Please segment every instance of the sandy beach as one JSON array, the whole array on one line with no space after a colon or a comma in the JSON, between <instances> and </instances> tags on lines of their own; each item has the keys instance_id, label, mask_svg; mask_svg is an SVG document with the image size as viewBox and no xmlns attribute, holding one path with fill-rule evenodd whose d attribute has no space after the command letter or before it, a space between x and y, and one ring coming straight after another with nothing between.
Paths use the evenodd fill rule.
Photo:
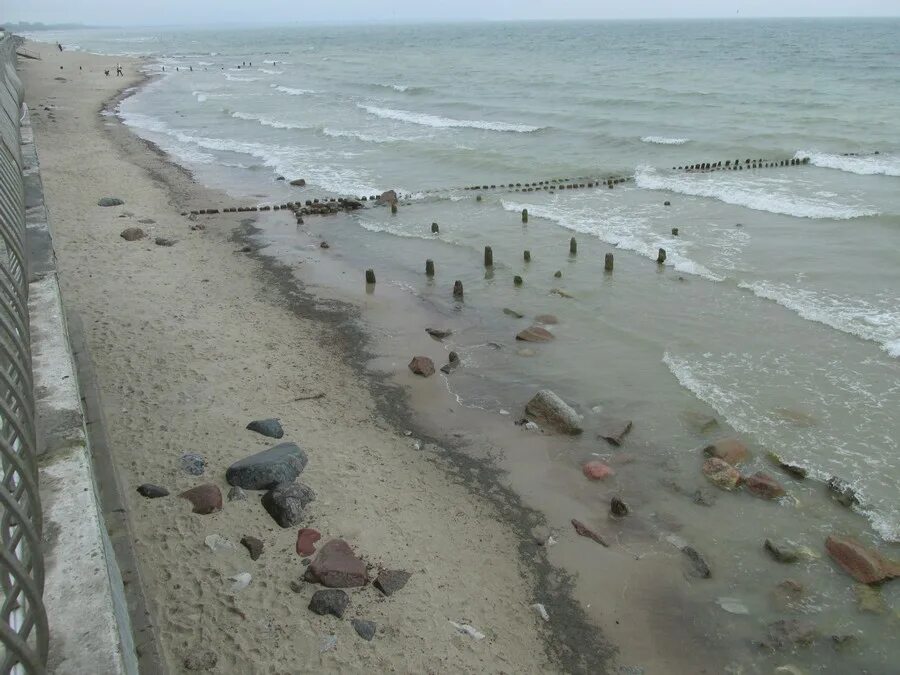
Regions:
<instances>
[{"instance_id":1,"label":"sandy beach","mask_svg":"<svg viewBox=\"0 0 900 675\"><path fill-rule=\"evenodd\" d=\"M479 484L451 467L382 412L403 407L399 400L378 405L363 364L350 358L356 340L351 307L325 313L299 292L290 302L260 257L240 252L238 213L186 218L181 212L232 201L199 185L101 110L124 88L141 83L140 61L120 59L126 77L115 77L115 59L31 45L44 58L20 63L33 122L67 312L80 316L98 379L116 468L125 491L136 553L164 659L173 673L213 653L212 673L376 672L550 672L563 668L551 659L550 633L531 606L542 553L531 552L535 565L525 565L522 554L531 544L509 527L492 504L473 495ZM343 620L314 614L306 608L317 586L300 581L306 569L295 549L298 527L281 529L264 511L255 492L211 515L197 515L177 493L203 483L215 483L226 495L225 469L232 463L275 443L244 428L253 419L279 417L288 440L306 449L310 463L300 478L316 492L305 525L320 530L323 539L344 538L375 574L383 567L413 573L404 589L386 598L371 585L350 591L350 605ZM349 618L371 619L378 625L375 640L365 642L353 630ZM194 477L182 469L181 456L193 452L205 459L205 474ZM167 487L171 497L147 500L135 491L144 482ZM247 535L263 540L264 552L255 562L238 542ZM246 572L253 576L249 586L236 592L229 577ZM487 636L480 640L457 631L451 623L470 624ZM128 242L119 235L128 227L140 227L148 238ZM214 552L205 542L211 534L229 540L223 551ZM104 209L96 204L103 197L118 197L125 204ZM173 246L155 245L157 236L175 241Z\"/></svg>"}]
</instances>

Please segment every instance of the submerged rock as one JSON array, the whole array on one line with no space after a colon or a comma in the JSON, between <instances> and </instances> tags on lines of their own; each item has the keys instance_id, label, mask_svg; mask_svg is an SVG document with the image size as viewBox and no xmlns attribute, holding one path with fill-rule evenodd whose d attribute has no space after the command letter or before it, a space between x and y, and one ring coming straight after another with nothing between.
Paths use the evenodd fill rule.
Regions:
<instances>
[{"instance_id":1,"label":"submerged rock","mask_svg":"<svg viewBox=\"0 0 900 675\"><path fill-rule=\"evenodd\" d=\"M408 365L409 369L415 374L425 377L428 377L434 374L435 370L433 361L429 358L424 356L414 356Z\"/></svg>"},{"instance_id":2,"label":"submerged rock","mask_svg":"<svg viewBox=\"0 0 900 675\"><path fill-rule=\"evenodd\" d=\"M251 455L232 464L226 471L226 481L231 485L251 490L268 489L276 485L293 481L302 473L308 461L306 453L294 443L285 442Z\"/></svg>"},{"instance_id":3,"label":"submerged rock","mask_svg":"<svg viewBox=\"0 0 900 675\"><path fill-rule=\"evenodd\" d=\"M571 523L577 534L583 537L589 538L605 547L609 547L609 543L599 534L577 519L572 519Z\"/></svg>"},{"instance_id":4,"label":"submerged rock","mask_svg":"<svg viewBox=\"0 0 900 675\"><path fill-rule=\"evenodd\" d=\"M583 474L588 478L592 480L602 480L615 475L615 471L609 466L604 463L597 460L592 460L585 463L582 467Z\"/></svg>"},{"instance_id":5,"label":"submerged rock","mask_svg":"<svg viewBox=\"0 0 900 675\"><path fill-rule=\"evenodd\" d=\"M345 591L338 589L320 589L315 592L312 597L308 608L315 613L321 615L332 615L338 618L342 618L344 613L350 602L350 598Z\"/></svg>"},{"instance_id":6,"label":"submerged rock","mask_svg":"<svg viewBox=\"0 0 900 675\"><path fill-rule=\"evenodd\" d=\"M135 241L143 239L147 236L142 229L137 227L130 227L123 230L120 234L120 236L127 241Z\"/></svg>"},{"instance_id":7,"label":"submerged rock","mask_svg":"<svg viewBox=\"0 0 900 675\"><path fill-rule=\"evenodd\" d=\"M452 335L452 330L448 329L432 328L430 327L425 329L426 333L427 333L432 337L438 340L442 340Z\"/></svg>"},{"instance_id":8,"label":"submerged rock","mask_svg":"<svg viewBox=\"0 0 900 675\"><path fill-rule=\"evenodd\" d=\"M535 317L535 322L546 325L553 325L558 324L558 319L555 315L549 314L540 314Z\"/></svg>"},{"instance_id":9,"label":"submerged rock","mask_svg":"<svg viewBox=\"0 0 900 675\"><path fill-rule=\"evenodd\" d=\"M283 528L295 526L300 523L304 516L304 508L315 499L315 494L311 488L301 483L287 483L278 485L264 495L261 501L262 505L274 520Z\"/></svg>"},{"instance_id":10,"label":"submerged rock","mask_svg":"<svg viewBox=\"0 0 900 675\"><path fill-rule=\"evenodd\" d=\"M576 435L582 433L581 417L555 393L549 390L541 390L526 404L525 415L544 426L550 426L565 434Z\"/></svg>"},{"instance_id":11,"label":"submerged rock","mask_svg":"<svg viewBox=\"0 0 900 675\"><path fill-rule=\"evenodd\" d=\"M276 439L281 439L284 435L284 431L279 419L275 418L262 419L251 421L246 427L246 429L253 431L262 435Z\"/></svg>"},{"instance_id":12,"label":"submerged rock","mask_svg":"<svg viewBox=\"0 0 900 675\"><path fill-rule=\"evenodd\" d=\"M504 308L503 313L509 316L511 316L515 318L523 318L523 314L519 312L509 308Z\"/></svg>"},{"instance_id":13,"label":"submerged rock","mask_svg":"<svg viewBox=\"0 0 900 675\"><path fill-rule=\"evenodd\" d=\"M540 343L547 342L554 340L555 336L544 328L536 325L533 325L517 333L516 340L530 342L536 342Z\"/></svg>"},{"instance_id":14,"label":"submerged rock","mask_svg":"<svg viewBox=\"0 0 900 675\"><path fill-rule=\"evenodd\" d=\"M741 481L741 475L733 466L721 459L714 457L710 457L704 462L702 471L706 478L718 487L725 490L732 490L738 487Z\"/></svg>"},{"instance_id":15,"label":"submerged rock","mask_svg":"<svg viewBox=\"0 0 900 675\"><path fill-rule=\"evenodd\" d=\"M705 559L697 550L690 546L685 546L680 549L687 557L691 563L691 575L701 578L711 578L711 570Z\"/></svg>"},{"instance_id":16,"label":"submerged rock","mask_svg":"<svg viewBox=\"0 0 900 675\"><path fill-rule=\"evenodd\" d=\"M774 478L763 472L758 472L742 479L745 486L751 493L759 497L767 499L775 499L785 495L786 491Z\"/></svg>"},{"instance_id":17,"label":"submerged rock","mask_svg":"<svg viewBox=\"0 0 900 675\"><path fill-rule=\"evenodd\" d=\"M605 417L600 419L601 431L597 436L616 446L621 446L625 436L632 430L632 420L621 420Z\"/></svg>"},{"instance_id":18,"label":"submerged rock","mask_svg":"<svg viewBox=\"0 0 900 675\"><path fill-rule=\"evenodd\" d=\"M827 538L825 546L827 551L834 561L848 574L860 582L866 584L874 584L890 580L900 576L900 565L885 558L878 552L867 548L857 541L851 538L831 535Z\"/></svg>"},{"instance_id":19,"label":"submerged rock","mask_svg":"<svg viewBox=\"0 0 900 675\"><path fill-rule=\"evenodd\" d=\"M115 197L103 197L98 200L97 205L103 207L109 207L121 205L125 204L122 199Z\"/></svg>"},{"instance_id":20,"label":"submerged rock","mask_svg":"<svg viewBox=\"0 0 900 675\"><path fill-rule=\"evenodd\" d=\"M798 561L801 557L799 549L787 544L774 542L770 539L766 539L764 545L765 550L777 561L783 563L793 563Z\"/></svg>"},{"instance_id":21,"label":"submerged rock","mask_svg":"<svg viewBox=\"0 0 900 675\"><path fill-rule=\"evenodd\" d=\"M791 476L799 480L805 479L808 474L808 469L800 465L793 463L783 461L779 455L773 452L768 452L767 456L770 462Z\"/></svg>"},{"instance_id":22,"label":"submerged rock","mask_svg":"<svg viewBox=\"0 0 900 675\"><path fill-rule=\"evenodd\" d=\"M620 498L615 496L611 498L610 507L610 513L615 517L623 517L629 514L629 508L625 502Z\"/></svg>"},{"instance_id":23,"label":"submerged rock","mask_svg":"<svg viewBox=\"0 0 900 675\"><path fill-rule=\"evenodd\" d=\"M749 458L749 452L745 445L737 439L733 438L723 438L705 447L703 451L707 456L717 458L723 460L729 464L736 465L745 461Z\"/></svg>"},{"instance_id":24,"label":"submerged rock","mask_svg":"<svg viewBox=\"0 0 900 675\"><path fill-rule=\"evenodd\" d=\"M369 581L365 563L355 555L347 542L341 539L332 539L322 547L307 569L304 577L306 581L317 583L333 588L359 587L364 585Z\"/></svg>"},{"instance_id":25,"label":"submerged rock","mask_svg":"<svg viewBox=\"0 0 900 675\"><path fill-rule=\"evenodd\" d=\"M683 418L691 430L697 433L706 433L712 430L718 426L718 422L715 417L694 411L687 411L683 413Z\"/></svg>"},{"instance_id":26,"label":"submerged rock","mask_svg":"<svg viewBox=\"0 0 900 675\"><path fill-rule=\"evenodd\" d=\"M857 600L857 606L860 612L871 613L882 615L887 613L887 606L882 596L879 588L864 584L857 584L854 589Z\"/></svg>"},{"instance_id":27,"label":"submerged rock","mask_svg":"<svg viewBox=\"0 0 900 675\"><path fill-rule=\"evenodd\" d=\"M827 482L827 486L833 498L837 500L842 505L849 508L860 504L859 500L854 489L845 481L835 476L831 476Z\"/></svg>"},{"instance_id":28,"label":"submerged rock","mask_svg":"<svg viewBox=\"0 0 900 675\"><path fill-rule=\"evenodd\" d=\"M771 623L767 628L767 635L757 644L773 651L780 651L798 646L803 647L808 647L817 639L817 632L813 624L796 619L784 619Z\"/></svg>"}]
</instances>

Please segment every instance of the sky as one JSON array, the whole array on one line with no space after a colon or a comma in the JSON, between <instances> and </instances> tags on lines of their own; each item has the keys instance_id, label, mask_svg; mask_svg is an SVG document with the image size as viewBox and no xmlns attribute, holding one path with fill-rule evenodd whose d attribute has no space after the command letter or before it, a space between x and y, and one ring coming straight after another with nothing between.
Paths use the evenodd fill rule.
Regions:
<instances>
[{"instance_id":1,"label":"sky","mask_svg":"<svg viewBox=\"0 0 900 675\"><path fill-rule=\"evenodd\" d=\"M424 0L329 0L312 2L300 0L78 0L3 0L0 22L37 21L48 23L74 22L95 25L209 25L228 23L268 24L279 23L349 22L396 22L458 20L621 19L795 17L860 16L900 16L900 0L446 0L439 2Z\"/></svg>"}]
</instances>

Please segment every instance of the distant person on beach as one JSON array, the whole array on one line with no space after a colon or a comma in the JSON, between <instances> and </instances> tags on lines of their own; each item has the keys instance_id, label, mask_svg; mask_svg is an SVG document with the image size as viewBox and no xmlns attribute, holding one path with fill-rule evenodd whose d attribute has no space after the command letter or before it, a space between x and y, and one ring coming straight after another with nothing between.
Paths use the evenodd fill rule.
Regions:
<instances>
[{"instance_id":1,"label":"distant person on beach","mask_svg":"<svg viewBox=\"0 0 900 675\"><path fill-rule=\"evenodd\" d=\"M105 69L104 72L106 77L109 77L110 73L110 71L109 69Z\"/></svg>"},{"instance_id":2,"label":"distant person on beach","mask_svg":"<svg viewBox=\"0 0 900 675\"><path fill-rule=\"evenodd\" d=\"M116 75L119 76L124 76L123 70L121 66L117 64L116 69Z\"/></svg>"},{"instance_id":3,"label":"distant person on beach","mask_svg":"<svg viewBox=\"0 0 900 675\"><path fill-rule=\"evenodd\" d=\"M59 51L62 52L63 50L63 46L58 41L57 46Z\"/></svg>"}]
</instances>

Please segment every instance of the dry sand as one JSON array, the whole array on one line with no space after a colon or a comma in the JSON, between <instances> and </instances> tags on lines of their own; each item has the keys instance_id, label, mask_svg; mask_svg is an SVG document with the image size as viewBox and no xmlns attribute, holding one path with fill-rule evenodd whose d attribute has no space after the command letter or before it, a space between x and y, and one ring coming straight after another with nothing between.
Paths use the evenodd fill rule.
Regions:
<instances>
[{"instance_id":1,"label":"dry sand","mask_svg":"<svg viewBox=\"0 0 900 675\"><path fill-rule=\"evenodd\" d=\"M230 239L239 222L232 214L200 217L206 231L192 231L181 211L230 201L201 187L99 110L120 88L139 82L139 62L122 60L127 78L105 77L102 68L114 67L114 59L32 45L45 59L20 63L33 122L66 308L80 316L97 375L114 459L123 485L138 559L166 663L173 672L182 672L185 657L208 648L219 658L214 673L374 672L552 672L561 668L547 660L547 629L531 608L536 577L520 556L521 536L507 526L492 504L477 497L381 415L360 366L347 358L338 322L319 321L291 310L259 258L235 252L241 246ZM319 496L309 508L309 523L327 538L344 537L369 564L414 572L405 590L385 599L371 586L351 591L351 605L343 621L315 615L306 608L315 587L290 588L305 570L295 550L297 528L280 529L258 503L258 493L244 501L226 502L223 512L205 516L191 514L189 504L174 494L208 480L227 490L223 472L231 462L271 445L266 439L243 428L251 419L279 416L289 439L307 449L311 460L302 478ZM194 478L179 468L179 457L186 452L200 453L208 463L206 475ZM376 620L379 633L371 643L358 638L348 620L353 616ZM167 486L174 496L148 501L133 490L145 481ZM237 542L246 534L262 538L266 550L255 563ZM455 632L449 620L469 622L488 635L481 642ZM203 542L212 533L236 543L233 551L214 553ZM229 577L243 571L253 575L249 588L232 593ZM130 225L144 228L150 238L128 243L118 234ZM100 208L96 201L105 195L122 198L125 206ZM156 235L176 240L172 248L153 245ZM334 633L337 647L322 654L323 641ZM321 392L319 400L295 401L296 397Z\"/></svg>"}]
</instances>

